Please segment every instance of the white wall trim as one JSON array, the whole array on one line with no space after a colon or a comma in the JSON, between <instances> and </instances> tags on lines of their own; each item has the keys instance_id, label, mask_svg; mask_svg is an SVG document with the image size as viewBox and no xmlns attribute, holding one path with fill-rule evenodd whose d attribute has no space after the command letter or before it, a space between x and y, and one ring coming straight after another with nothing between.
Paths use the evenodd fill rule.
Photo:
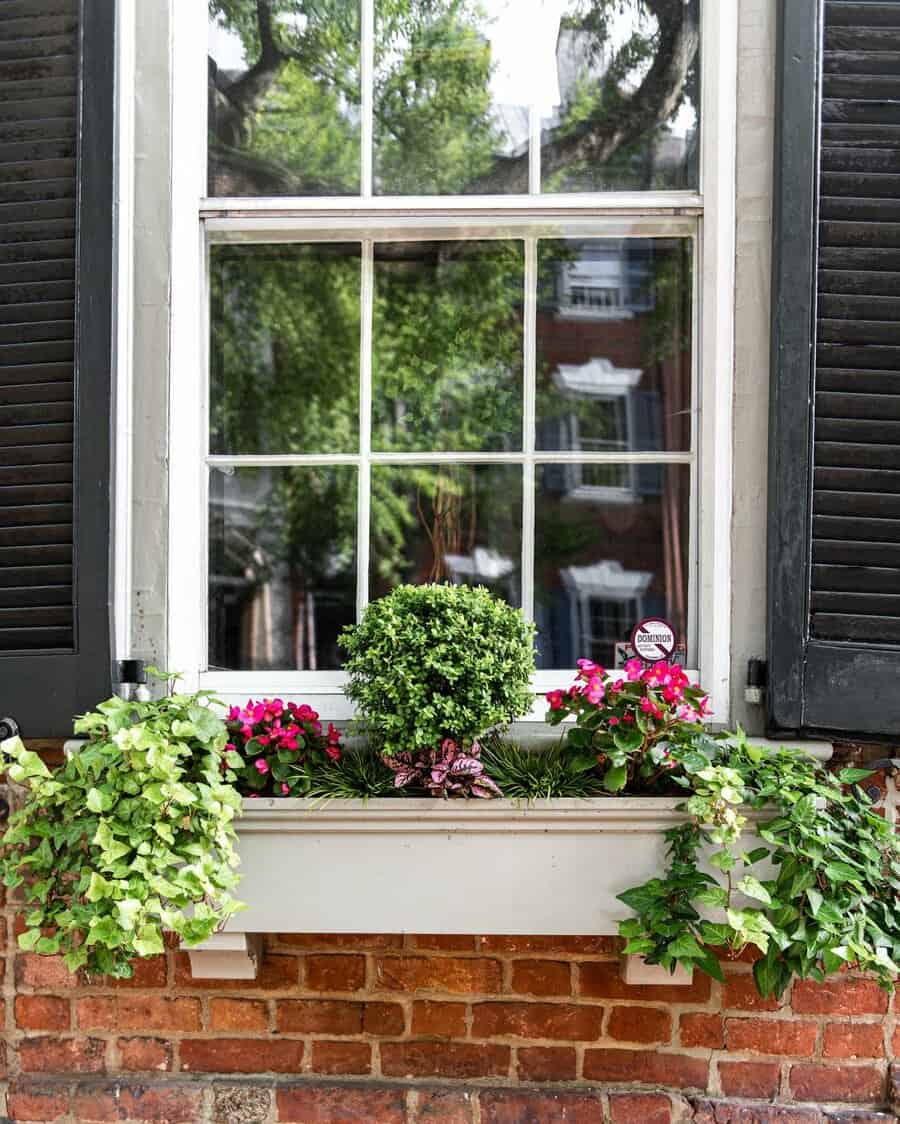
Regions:
<instances>
[{"instance_id":1,"label":"white wall trim","mask_svg":"<svg viewBox=\"0 0 900 1124\"><path fill-rule=\"evenodd\" d=\"M116 10L115 107L114 219L113 356L114 413L112 534L113 550L113 659L127 658L131 653L131 635L133 596L132 538L133 528L133 401L134 199L135 130L136 0L117 0Z\"/></svg>"},{"instance_id":2,"label":"white wall trim","mask_svg":"<svg viewBox=\"0 0 900 1124\"><path fill-rule=\"evenodd\" d=\"M202 455L208 443L200 387L204 386L202 326L207 321L203 305L203 233L197 218L199 202L205 193L207 74L206 54L207 12L205 4L178 2L171 6L171 63L172 69L171 148L172 185L170 327L168 603L167 624L167 670L182 673L181 687L195 689L203 659L206 624L202 598L206 537L206 471Z\"/></svg>"},{"instance_id":3,"label":"white wall trim","mask_svg":"<svg viewBox=\"0 0 900 1124\"><path fill-rule=\"evenodd\" d=\"M732 490L732 423L734 368L736 144L738 16L738 0L717 0L703 4L702 38L702 151L701 184L704 201L700 240L700 337L699 490L699 587L697 601L699 616L699 660L704 686L708 689L715 719L725 722L729 719L732 577L731 552Z\"/></svg>"}]
</instances>

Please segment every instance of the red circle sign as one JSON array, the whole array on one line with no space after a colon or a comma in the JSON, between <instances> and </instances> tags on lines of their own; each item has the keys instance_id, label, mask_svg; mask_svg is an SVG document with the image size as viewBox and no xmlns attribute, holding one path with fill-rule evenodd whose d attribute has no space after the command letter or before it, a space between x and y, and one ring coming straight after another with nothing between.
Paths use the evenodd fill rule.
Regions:
<instances>
[{"instance_id":1,"label":"red circle sign","mask_svg":"<svg viewBox=\"0 0 900 1124\"><path fill-rule=\"evenodd\" d=\"M641 659L652 662L671 658L676 649L676 638L674 630L668 622L660 618L646 618L636 625L631 634L631 644L635 652Z\"/></svg>"}]
</instances>

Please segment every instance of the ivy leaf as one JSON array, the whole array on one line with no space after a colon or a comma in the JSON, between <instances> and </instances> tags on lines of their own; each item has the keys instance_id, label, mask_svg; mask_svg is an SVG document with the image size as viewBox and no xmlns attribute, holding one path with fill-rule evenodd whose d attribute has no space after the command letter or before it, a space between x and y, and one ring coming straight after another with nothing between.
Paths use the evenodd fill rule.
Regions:
<instances>
[{"instance_id":1,"label":"ivy leaf","mask_svg":"<svg viewBox=\"0 0 900 1124\"><path fill-rule=\"evenodd\" d=\"M19 935L18 940L18 944L20 948L26 951L32 951L42 936L41 930L38 928L27 930Z\"/></svg>"},{"instance_id":2,"label":"ivy leaf","mask_svg":"<svg viewBox=\"0 0 900 1124\"><path fill-rule=\"evenodd\" d=\"M850 866L849 864L837 861L826 864L824 868L824 873L831 881L839 883L849 881L859 881L859 871Z\"/></svg>"},{"instance_id":3,"label":"ivy leaf","mask_svg":"<svg viewBox=\"0 0 900 1124\"><path fill-rule=\"evenodd\" d=\"M753 965L753 975L760 995L765 998L779 995L784 988L784 969L780 962L775 961L768 955L755 961Z\"/></svg>"},{"instance_id":4,"label":"ivy leaf","mask_svg":"<svg viewBox=\"0 0 900 1124\"><path fill-rule=\"evenodd\" d=\"M653 879L641 886L632 888L618 895L617 899L639 914L645 913L660 901L665 891L664 883L659 879Z\"/></svg>"},{"instance_id":5,"label":"ivy leaf","mask_svg":"<svg viewBox=\"0 0 900 1124\"><path fill-rule=\"evenodd\" d=\"M88 791L86 799L86 805L91 812L100 813L107 811L112 807L113 801L111 794L92 787Z\"/></svg>"},{"instance_id":6,"label":"ivy leaf","mask_svg":"<svg viewBox=\"0 0 900 1124\"><path fill-rule=\"evenodd\" d=\"M772 905L772 897L768 891L759 880L750 875L745 875L737 884L737 890L746 896L761 902L766 905Z\"/></svg>"},{"instance_id":7,"label":"ivy leaf","mask_svg":"<svg viewBox=\"0 0 900 1124\"><path fill-rule=\"evenodd\" d=\"M873 775L874 771L870 769L850 768L845 768L838 773L838 779L842 784L847 785L855 784Z\"/></svg>"},{"instance_id":8,"label":"ivy leaf","mask_svg":"<svg viewBox=\"0 0 900 1124\"><path fill-rule=\"evenodd\" d=\"M704 959L707 953L697 941L694 936L689 933L684 933L666 946L666 953L675 959L682 960Z\"/></svg>"},{"instance_id":9,"label":"ivy leaf","mask_svg":"<svg viewBox=\"0 0 900 1124\"><path fill-rule=\"evenodd\" d=\"M728 901L728 896L727 892L724 888L717 886L708 886L694 895L694 900L700 904L712 907L724 907Z\"/></svg>"}]
</instances>

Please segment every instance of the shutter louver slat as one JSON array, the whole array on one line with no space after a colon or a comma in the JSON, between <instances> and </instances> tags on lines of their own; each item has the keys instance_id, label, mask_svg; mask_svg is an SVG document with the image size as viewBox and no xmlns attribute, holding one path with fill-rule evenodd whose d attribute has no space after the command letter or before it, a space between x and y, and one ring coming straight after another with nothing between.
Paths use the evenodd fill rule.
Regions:
<instances>
[{"instance_id":1,"label":"shutter louver slat","mask_svg":"<svg viewBox=\"0 0 900 1124\"><path fill-rule=\"evenodd\" d=\"M900 254L900 5L827 0L825 14L818 222L818 281L813 418L812 562L810 588L810 636L832 642L897 644L900 637Z\"/></svg>"},{"instance_id":2,"label":"shutter louver slat","mask_svg":"<svg viewBox=\"0 0 900 1124\"><path fill-rule=\"evenodd\" d=\"M828 28L849 27L900 27L900 11L895 4L881 2L862 2L862 0L826 0L825 10Z\"/></svg>"},{"instance_id":3,"label":"shutter louver slat","mask_svg":"<svg viewBox=\"0 0 900 1124\"><path fill-rule=\"evenodd\" d=\"M77 6L69 0L5 2L0 3L0 147L0 652L74 648L73 548L75 357L76 86L78 37Z\"/></svg>"}]
</instances>

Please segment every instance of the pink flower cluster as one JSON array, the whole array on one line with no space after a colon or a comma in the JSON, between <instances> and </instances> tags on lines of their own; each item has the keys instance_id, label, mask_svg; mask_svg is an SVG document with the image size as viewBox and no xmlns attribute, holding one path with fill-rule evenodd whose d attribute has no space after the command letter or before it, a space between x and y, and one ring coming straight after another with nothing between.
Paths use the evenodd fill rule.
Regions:
<instances>
[{"instance_id":1,"label":"pink flower cluster","mask_svg":"<svg viewBox=\"0 0 900 1124\"><path fill-rule=\"evenodd\" d=\"M253 796L271 787L271 794L289 795L293 789L288 779L296 773L296 766L316 757L340 760L342 732L332 724L324 731L317 712L308 705L275 699L251 700L243 707L234 706L229 709L226 721L230 739L225 748L226 756L223 767L232 773L237 783L255 789Z\"/></svg>"},{"instance_id":2,"label":"pink flower cluster","mask_svg":"<svg viewBox=\"0 0 900 1124\"><path fill-rule=\"evenodd\" d=\"M632 658L623 665L624 677L612 678L603 667L588 659L579 659L577 680L567 691L553 690L545 696L552 712L569 711L580 702L594 707L618 708L629 697L644 714L657 721L673 717L680 721L698 723L711 713L708 698L690 679L680 666L663 661L647 666L638 658ZM605 720L612 726L635 721L635 716L629 708L622 713L612 713ZM626 683L643 685L644 691L625 690Z\"/></svg>"}]
</instances>

